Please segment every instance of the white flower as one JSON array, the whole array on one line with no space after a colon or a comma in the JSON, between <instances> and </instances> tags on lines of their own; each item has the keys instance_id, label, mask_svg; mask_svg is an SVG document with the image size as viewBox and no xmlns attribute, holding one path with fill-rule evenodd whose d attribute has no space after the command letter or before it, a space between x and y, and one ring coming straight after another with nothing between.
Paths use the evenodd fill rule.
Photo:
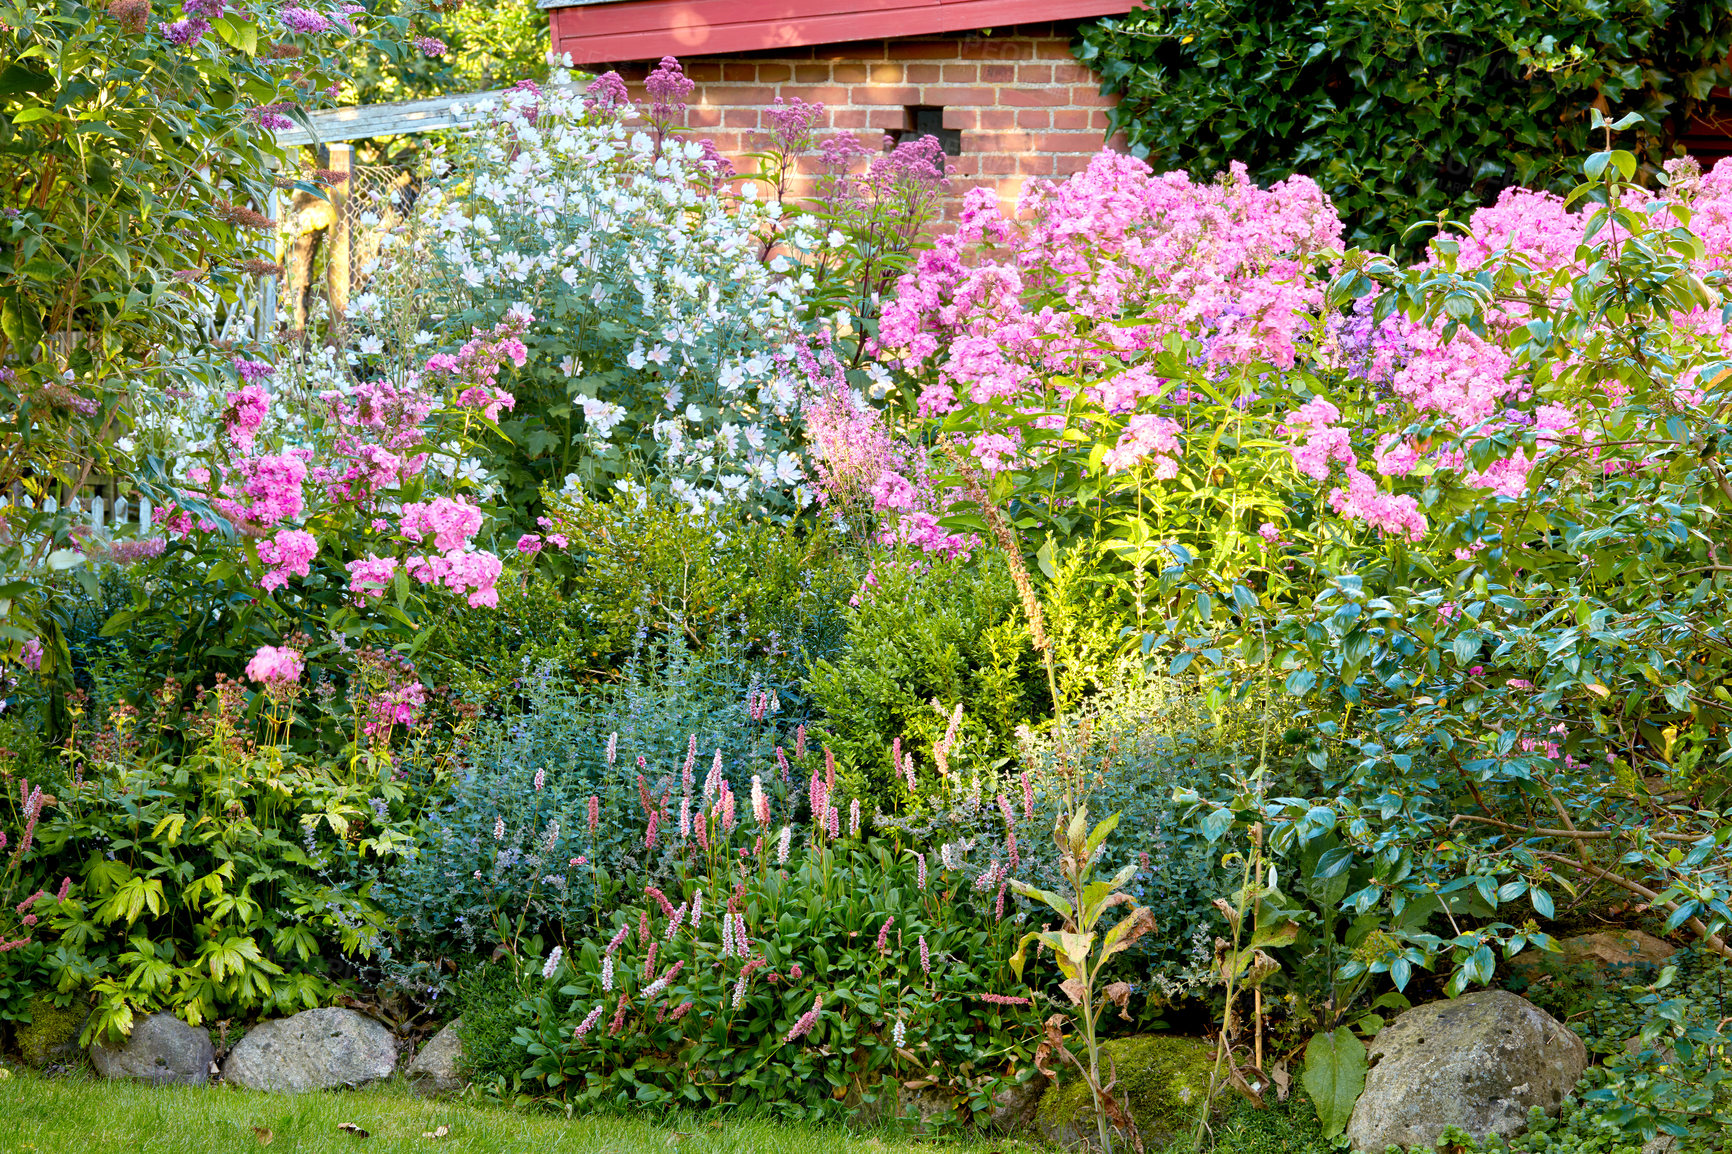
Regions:
<instances>
[{"instance_id":1,"label":"white flower","mask_svg":"<svg viewBox=\"0 0 1732 1154\"><path fill-rule=\"evenodd\" d=\"M559 966L562 955L562 947L556 945L550 953L543 968L543 979L550 979Z\"/></svg>"},{"instance_id":2,"label":"white flower","mask_svg":"<svg viewBox=\"0 0 1732 1154\"><path fill-rule=\"evenodd\" d=\"M474 458L464 458L456 467L454 475L457 480L476 484L484 482L487 478L487 473L480 461Z\"/></svg>"},{"instance_id":3,"label":"white flower","mask_svg":"<svg viewBox=\"0 0 1732 1154\"><path fill-rule=\"evenodd\" d=\"M559 367L564 374L569 377L576 377L582 374L581 364L575 356L569 354L560 362Z\"/></svg>"},{"instance_id":4,"label":"white flower","mask_svg":"<svg viewBox=\"0 0 1732 1154\"><path fill-rule=\"evenodd\" d=\"M648 362L640 342L635 344L631 353L627 356L626 360L629 367L634 370L641 370L645 368Z\"/></svg>"},{"instance_id":5,"label":"white flower","mask_svg":"<svg viewBox=\"0 0 1732 1154\"><path fill-rule=\"evenodd\" d=\"M684 414L687 420L695 424L701 421L703 416L702 410L695 404L688 404L684 410Z\"/></svg>"},{"instance_id":6,"label":"white flower","mask_svg":"<svg viewBox=\"0 0 1732 1154\"><path fill-rule=\"evenodd\" d=\"M846 237L839 230L833 229L827 235L825 239L828 246L832 248L838 248L843 247L846 243Z\"/></svg>"},{"instance_id":7,"label":"white flower","mask_svg":"<svg viewBox=\"0 0 1732 1154\"><path fill-rule=\"evenodd\" d=\"M803 470L798 459L791 453L784 451L778 455L775 465L775 477L781 484L790 485L795 483L803 477Z\"/></svg>"},{"instance_id":8,"label":"white flower","mask_svg":"<svg viewBox=\"0 0 1732 1154\"><path fill-rule=\"evenodd\" d=\"M362 354L375 355L382 353L384 349L384 343L379 337L370 335L360 339L358 343L359 350Z\"/></svg>"},{"instance_id":9,"label":"white flower","mask_svg":"<svg viewBox=\"0 0 1732 1154\"><path fill-rule=\"evenodd\" d=\"M647 359L659 365L666 365L671 358L672 349L662 344L656 344L647 355Z\"/></svg>"}]
</instances>

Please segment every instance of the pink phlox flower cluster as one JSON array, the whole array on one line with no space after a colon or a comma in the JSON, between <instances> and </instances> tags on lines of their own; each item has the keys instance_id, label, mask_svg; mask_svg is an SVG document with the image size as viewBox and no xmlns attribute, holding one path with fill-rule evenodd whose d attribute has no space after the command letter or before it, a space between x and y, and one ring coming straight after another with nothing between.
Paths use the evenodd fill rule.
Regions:
<instances>
[{"instance_id":1,"label":"pink phlox flower cluster","mask_svg":"<svg viewBox=\"0 0 1732 1154\"><path fill-rule=\"evenodd\" d=\"M498 607L496 583L503 570L503 564L495 554L483 551L468 552L461 549L453 549L441 554L413 555L406 558L403 565L405 572L423 584L437 584L466 597L470 607Z\"/></svg>"},{"instance_id":2,"label":"pink phlox flower cluster","mask_svg":"<svg viewBox=\"0 0 1732 1154\"><path fill-rule=\"evenodd\" d=\"M458 406L481 409L488 420L497 420L500 410L515 408L515 396L496 385L499 370L507 363L521 369L527 362L527 349L521 337L533 320L533 315L524 310L513 309L490 331L472 329L472 338L455 353L440 353L428 358L422 374L429 383L456 388Z\"/></svg>"},{"instance_id":3,"label":"pink phlox flower cluster","mask_svg":"<svg viewBox=\"0 0 1732 1154\"><path fill-rule=\"evenodd\" d=\"M460 496L455 498L439 496L429 501L408 503L402 507L399 520L399 531L408 540L420 542L426 534L433 534L433 548L443 551L459 550L482 528L483 512Z\"/></svg>"},{"instance_id":4,"label":"pink phlox flower cluster","mask_svg":"<svg viewBox=\"0 0 1732 1154\"><path fill-rule=\"evenodd\" d=\"M1176 435L1182 430L1178 422L1169 418L1150 414L1137 414L1130 417L1114 448L1108 451L1102 459L1102 466L1110 472L1129 469L1148 461L1153 475L1157 480L1170 480L1177 476L1180 447Z\"/></svg>"},{"instance_id":5,"label":"pink phlox flower cluster","mask_svg":"<svg viewBox=\"0 0 1732 1154\"><path fill-rule=\"evenodd\" d=\"M1333 461L1352 469L1358 465L1351 446L1351 436L1348 430L1334 424L1341 419L1339 410L1325 399L1318 397L1306 402L1288 416L1280 431L1290 438L1305 438L1288 447L1296 468L1305 475L1319 481L1327 479Z\"/></svg>"},{"instance_id":6,"label":"pink phlox flower cluster","mask_svg":"<svg viewBox=\"0 0 1732 1154\"><path fill-rule=\"evenodd\" d=\"M304 666L302 655L293 648L283 647L261 646L249 661L245 670L248 677L267 685L286 685L298 682L302 674Z\"/></svg>"},{"instance_id":7,"label":"pink phlox flower cluster","mask_svg":"<svg viewBox=\"0 0 1732 1154\"><path fill-rule=\"evenodd\" d=\"M1264 362L1290 368L1323 305L1322 289L1310 267L1340 245L1342 223L1315 183L1299 177L1259 190L1239 165L1217 182L1196 183L1184 172L1156 175L1140 160L1107 151L1064 182L1029 182L1013 219L1005 216L988 189L966 195L960 229L921 253L881 318L878 349L909 372L932 369L918 402L922 414L943 414L962 402L1038 400L1054 375L1086 380L1108 409L1128 412L1142 396L1161 395L1166 383L1143 371L1112 373L1107 356L1128 360L1176 332L1203 339L1212 366ZM1063 308L1043 303L1056 292Z\"/></svg>"},{"instance_id":8,"label":"pink phlox flower cluster","mask_svg":"<svg viewBox=\"0 0 1732 1154\"><path fill-rule=\"evenodd\" d=\"M263 530L299 517L306 503L303 490L310 450L291 450L285 453L243 458L224 479L219 491L211 500L211 506L238 527ZM209 471L195 470L188 473L198 483L209 483Z\"/></svg>"},{"instance_id":9,"label":"pink phlox flower cluster","mask_svg":"<svg viewBox=\"0 0 1732 1154\"><path fill-rule=\"evenodd\" d=\"M370 553L366 557L350 561L345 565L349 575L349 590L359 598L369 596L382 596L390 584L399 563L395 557L380 557Z\"/></svg>"},{"instance_id":10,"label":"pink phlox flower cluster","mask_svg":"<svg viewBox=\"0 0 1732 1154\"><path fill-rule=\"evenodd\" d=\"M1372 476L1356 469L1348 471L1346 488L1336 487L1330 491L1329 505L1342 516L1362 521L1386 534L1405 536L1410 541L1421 541L1428 532L1428 521L1419 509L1417 500L1410 495L1389 494L1379 489Z\"/></svg>"},{"instance_id":11,"label":"pink phlox flower cluster","mask_svg":"<svg viewBox=\"0 0 1732 1154\"><path fill-rule=\"evenodd\" d=\"M238 390L227 393L225 409L222 418L225 432L236 450L243 453L250 452L258 432L269 412L269 401L262 386L255 383L248 383Z\"/></svg>"},{"instance_id":12,"label":"pink phlox flower cluster","mask_svg":"<svg viewBox=\"0 0 1732 1154\"><path fill-rule=\"evenodd\" d=\"M268 592L286 585L291 575L304 577L309 575L311 562L317 555L319 548L316 538L310 533L303 530L285 529L277 532L273 538L260 539L257 546L259 558L271 568L260 581L261 588Z\"/></svg>"}]
</instances>

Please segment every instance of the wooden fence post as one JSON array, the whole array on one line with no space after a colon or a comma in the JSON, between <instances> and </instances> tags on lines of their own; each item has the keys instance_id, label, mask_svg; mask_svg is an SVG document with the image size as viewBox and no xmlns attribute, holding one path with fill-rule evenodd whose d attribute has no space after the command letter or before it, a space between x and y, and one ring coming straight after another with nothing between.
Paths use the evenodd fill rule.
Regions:
<instances>
[{"instance_id":1,"label":"wooden fence post","mask_svg":"<svg viewBox=\"0 0 1732 1154\"><path fill-rule=\"evenodd\" d=\"M351 254L349 208L353 168L353 147L347 144L331 144L329 148L329 169L346 177L327 186L333 217L328 240L327 267L327 286L330 315L331 341L335 342L345 314L350 290L350 262Z\"/></svg>"}]
</instances>

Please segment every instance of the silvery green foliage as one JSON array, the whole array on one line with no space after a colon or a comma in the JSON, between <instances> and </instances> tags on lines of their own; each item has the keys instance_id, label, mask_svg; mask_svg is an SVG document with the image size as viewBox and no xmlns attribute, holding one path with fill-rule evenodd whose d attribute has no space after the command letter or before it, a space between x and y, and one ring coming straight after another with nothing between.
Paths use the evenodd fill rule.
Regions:
<instances>
[{"instance_id":1,"label":"silvery green foliage","mask_svg":"<svg viewBox=\"0 0 1732 1154\"><path fill-rule=\"evenodd\" d=\"M791 345L802 333L802 281L785 255L766 260L767 239L782 235L782 208L743 182L737 193L695 140L632 127L633 105L613 106L569 89L570 75L557 71L549 91L513 90L483 110L482 122L455 147L449 179L422 199L430 295L450 309L442 324L455 339L493 323L516 301L528 305L539 319L528 335L530 370L511 384L518 406L501 423L517 451L502 471L514 503L524 508L537 490L644 486L667 491L694 507L740 503L755 511L789 510L811 501L799 431L801 391L792 369Z\"/></svg>"}]
</instances>

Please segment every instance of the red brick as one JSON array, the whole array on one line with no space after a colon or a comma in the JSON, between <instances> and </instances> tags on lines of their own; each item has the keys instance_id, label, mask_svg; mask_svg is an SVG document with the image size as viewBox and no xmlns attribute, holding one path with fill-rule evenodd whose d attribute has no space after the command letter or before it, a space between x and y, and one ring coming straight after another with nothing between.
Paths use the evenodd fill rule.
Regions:
<instances>
[{"instance_id":1,"label":"red brick","mask_svg":"<svg viewBox=\"0 0 1732 1154\"><path fill-rule=\"evenodd\" d=\"M1027 134L1016 132L1006 132L996 133L980 132L971 134L970 140L974 150L983 154L1018 154L1028 151L1034 138Z\"/></svg>"},{"instance_id":2,"label":"red brick","mask_svg":"<svg viewBox=\"0 0 1732 1154\"><path fill-rule=\"evenodd\" d=\"M981 82L989 84L1001 84L1014 83L1016 79L1016 65L1008 63L984 63L979 66Z\"/></svg>"},{"instance_id":3,"label":"red brick","mask_svg":"<svg viewBox=\"0 0 1732 1154\"><path fill-rule=\"evenodd\" d=\"M1053 82L1060 84L1098 84L1098 80L1090 69L1079 63L1072 61L1050 64Z\"/></svg>"},{"instance_id":4,"label":"red brick","mask_svg":"<svg viewBox=\"0 0 1732 1154\"><path fill-rule=\"evenodd\" d=\"M712 106L692 105L688 107L687 122L689 127L698 128L713 128L719 126L721 122L721 109Z\"/></svg>"},{"instance_id":5,"label":"red brick","mask_svg":"<svg viewBox=\"0 0 1732 1154\"><path fill-rule=\"evenodd\" d=\"M1119 152L1129 152L1128 140L1123 132L1112 134L1104 143L1104 147Z\"/></svg>"},{"instance_id":6,"label":"red brick","mask_svg":"<svg viewBox=\"0 0 1732 1154\"><path fill-rule=\"evenodd\" d=\"M831 66L833 81L839 85L865 82L869 80L872 66L868 63L851 61L849 62L838 62Z\"/></svg>"},{"instance_id":7,"label":"red brick","mask_svg":"<svg viewBox=\"0 0 1732 1154\"><path fill-rule=\"evenodd\" d=\"M1072 131L1087 131L1091 126L1091 120L1095 113L1081 109L1059 109L1051 112L1052 124L1053 129Z\"/></svg>"},{"instance_id":8,"label":"red brick","mask_svg":"<svg viewBox=\"0 0 1732 1154\"><path fill-rule=\"evenodd\" d=\"M1003 105L1018 107L1062 107L1071 103L1069 93L1064 89L1045 88L1006 87L1000 90L999 99Z\"/></svg>"},{"instance_id":9,"label":"red brick","mask_svg":"<svg viewBox=\"0 0 1732 1154\"><path fill-rule=\"evenodd\" d=\"M907 64L904 69L904 76L907 83L912 84L919 84L936 83L940 81L943 69L937 64Z\"/></svg>"},{"instance_id":10,"label":"red brick","mask_svg":"<svg viewBox=\"0 0 1732 1154\"><path fill-rule=\"evenodd\" d=\"M721 81L723 73L723 65L717 62L703 61L694 61L688 64L683 64L683 71L688 78L700 83L708 83ZM631 77L632 81L638 81L639 77Z\"/></svg>"},{"instance_id":11,"label":"red brick","mask_svg":"<svg viewBox=\"0 0 1732 1154\"><path fill-rule=\"evenodd\" d=\"M954 40L892 40L887 43L887 58L894 60L933 60L956 59L958 55L958 43Z\"/></svg>"},{"instance_id":12,"label":"red brick","mask_svg":"<svg viewBox=\"0 0 1732 1154\"><path fill-rule=\"evenodd\" d=\"M885 132L907 128L907 114L901 107L872 109L868 114L867 126Z\"/></svg>"},{"instance_id":13,"label":"red brick","mask_svg":"<svg viewBox=\"0 0 1732 1154\"><path fill-rule=\"evenodd\" d=\"M1016 113L1010 109L988 108L979 111L979 123L981 128L987 130L1005 130L1014 128Z\"/></svg>"},{"instance_id":14,"label":"red brick","mask_svg":"<svg viewBox=\"0 0 1732 1154\"><path fill-rule=\"evenodd\" d=\"M979 122L979 113L973 110L946 108L943 113L943 127L948 129L969 130L975 129Z\"/></svg>"},{"instance_id":15,"label":"red brick","mask_svg":"<svg viewBox=\"0 0 1732 1154\"><path fill-rule=\"evenodd\" d=\"M921 89L913 87L900 87L873 84L856 86L850 89L850 102L857 105L873 107L882 107L888 105L905 106L921 103Z\"/></svg>"},{"instance_id":16,"label":"red brick","mask_svg":"<svg viewBox=\"0 0 1732 1154\"><path fill-rule=\"evenodd\" d=\"M725 61L722 64L722 80L731 83L756 83L759 78L756 64L747 62Z\"/></svg>"},{"instance_id":17,"label":"red brick","mask_svg":"<svg viewBox=\"0 0 1732 1154\"><path fill-rule=\"evenodd\" d=\"M1014 154L1000 153L980 155L978 170L981 174L1004 175L1017 173L1018 156Z\"/></svg>"},{"instance_id":18,"label":"red brick","mask_svg":"<svg viewBox=\"0 0 1732 1154\"><path fill-rule=\"evenodd\" d=\"M831 80L834 66L817 64L796 65L794 71L794 80L801 84L824 84ZM847 67L843 65L837 65L836 68Z\"/></svg>"},{"instance_id":19,"label":"red brick","mask_svg":"<svg viewBox=\"0 0 1732 1154\"><path fill-rule=\"evenodd\" d=\"M989 107L998 104L998 90L990 87L928 86L924 93L925 102L931 105L948 107L961 106Z\"/></svg>"},{"instance_id":20,"label":"red brick","mask_svg":"<svg viewBox=\"0 0 1732 1154\"><path fill-rule=\"evenodd\" d=\"M1095 109L1088 112L1090 127L1104 134L1110 126L1109 110L1105 109Z\"/></svg>"},{"instance_id":21,"label":"red brick","mask_svg":"<svg viewBox=\"0 0 1732 1154\"><path fill-rule=\"evenodd\" d=\"M791 81L793 77L793 68L790 64L767 63L759 63L758 68L758 80L765 83L779 83Z\"/></svg>"},{"instance_id":22,"label":"red brick","mask_svg":"<svg viewBox=\"0 0 1732 1154\"><path fill-rule=\"evenodd\" d=\"M973 63L945 63L942 68L944 82L950 84L976 84L980 78L979 71L980 65Z\"/></svg>"},{"instance_id":23,"label":"red brick","mask_svg":"<svg viewBox=\"0 0 1732 1154\"><path fill-rule=\"evenodd\" d=\"M837 129L863 129L867 127L868 111L864 109L846 108L835 108L828 110L828 116L830 127Z\"/></svg>"},{"instance_id":24,"label":"red brick","mask_svg":"<svg viewBox=\"0 0 1732 1154\"><path fill-rule=\"evenodd\" d=\"M870 64L869 69L868 81L873 84L896 85L905 83L904 70L906 66L899 62L885 62Z\"/></svg>"},{"instance_id":25,"label":"red brick","mask_svg":"<svg viewBox=\"0 0 1732 1154\"><path fill-rule=\"evenodd\" d=\"M1025 110L1017 114L1017 124L1019 128L1027 130L1032 129L1044 130L1050 127L1051 113L1044 109L1037 110Z\"/></svg>"},{"instance_id":26,"label":"red brick","mask_svg":"<svg viewBox=\"0 0 1732 1154\"><path fill-rule=\"evenodd\" d=\"M723 125L732 128L759 128L759 110L755 107L750 108L727 108L723 110Z\"/></svg>"},{"instance_id":27,"label":"red brick","mask_svg":"<svg viewBox=\"0 0 1732 1154\"><path fill-rule=\"evenodd\" d=\"M1034 58L1048 60L1075 60L1074 56L1070 49L1068 40L1035 40L1031 45Z\"/></svg>"},{"instance_id":28,"label":"red brick","mask_svg":"<svg viewBox=\"0 0 1732 1154\"><path fill-rule=\"evenodd\" d=\"M1054 171L1054 157L1049 154L1037 153L1023 153L1018 158L1017 170L1020 175L1027 176L1051 176Z\"/></svg>"},{"instance_id":29,"label":"red brick","mask_svg":"<svg viewBox=\"0 0 1732 1154\"><path fill-rule=\"evenodd\" d=\"M773 88L754 84L729 84L722 87L707 89L706 94L712 101L740 106L767 104L774 100L777 94Z\"/></svg>"},{"instance_id":30,"label":"red brick","mask_svg":"<svg viewBox=\"0 0 1732 1154\"><path fill-rule=\"evenodd\" d=\"M782 95L797 96L806 101L822 103L831 107L849 104L849 89L845 87L831 85L787 90Z\"/></svg>"},{"instance_id":31,"label":"red brick","mask_svg":"<svg viewBox=\"0 0 1732 1154\"><path fill-rule=\"evenodd\" d=\"M1101 94L1097 84L1087 86L1075 86L1070 89L1070 104L1083 107L1111 107L1116 104L1116 100L1113 96Z\"/></svg>"}]
</instances>

